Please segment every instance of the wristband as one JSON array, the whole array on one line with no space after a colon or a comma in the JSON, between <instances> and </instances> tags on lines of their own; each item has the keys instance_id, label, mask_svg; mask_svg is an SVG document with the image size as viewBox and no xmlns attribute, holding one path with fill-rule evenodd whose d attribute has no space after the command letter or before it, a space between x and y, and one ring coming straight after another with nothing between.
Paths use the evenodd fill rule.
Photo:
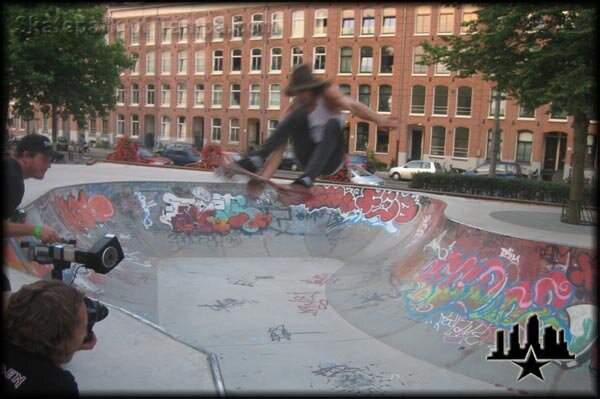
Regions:
<instances>
[{"instance_id":1,"label":"wristband","mask_svg":"<svg viewBox=\"0 0 600 399\"><path fill-rule=\"evenodd\" d=\"M42 228L42 224L37 224L34 230L33 236L36 238L39 238L39 234L40 234Z\"/></svg>"}]
</instances>

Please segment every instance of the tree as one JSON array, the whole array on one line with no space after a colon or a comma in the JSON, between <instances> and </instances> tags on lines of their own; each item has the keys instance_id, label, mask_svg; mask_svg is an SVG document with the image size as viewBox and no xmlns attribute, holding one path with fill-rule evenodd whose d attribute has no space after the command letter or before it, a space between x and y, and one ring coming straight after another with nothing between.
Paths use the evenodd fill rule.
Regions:
<instances>
[{"instance_id":1,"label":"tree","mask_svg":"<svg viewBox=\"0 0 600 399\"><path fill-rule=\"evenodd\" d=\"M119 82L119 71L131 65L121 41L108 45L104 38L107 28L104 22L105 8L74 3L61 5L35 3L30 5L12 4L5 8L5 29L7 62L4 67L5 81L3 117L6 119L8 100L14 100L14 112L26 119L31 119L37 106L44 114L52 116L52 139L56 141L59 117L67 118L72 114L80 125L89 117L103 116L115 108L115 88Z\"/></svg>"},{"instance_id":2,"label":"tree","mask_svg":"<svg viewBox=\"0 0 600 399\"><path fill-rule=\"evenodd\" d=\"M480 74L484 80L496 82L496 91L505 93L530 110L549 103L552 111L562 111L573 117L574 142L572 154L572 170L567 218L567 223L580 223L578 208L583 199L584 181L584 161L586 141L590 119L597 117L596 45L597 7L591 3L517 3L478 4L477 19L462 24L470 30L470 35L441 36L442 44L434 44L426 41L422 43L425 50L424 64L442 62L452 71L458 71L459 78Z\"/></svg>"}]
</instances>

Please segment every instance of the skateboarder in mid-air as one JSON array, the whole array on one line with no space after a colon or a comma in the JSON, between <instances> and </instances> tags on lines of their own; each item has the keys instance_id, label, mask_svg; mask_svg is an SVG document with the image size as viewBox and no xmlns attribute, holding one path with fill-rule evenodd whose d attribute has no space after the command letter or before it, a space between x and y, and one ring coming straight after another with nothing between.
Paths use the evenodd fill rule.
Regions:
<instances>
[{"instance_id":1,"label":"skateboarder in mid-air","mask_svg":"<svg viewBox=\"0 0 600 399\"><path fill-rule=\"evenodd\" d=\"M292 182L291 187L309 189L319 175L326 177L336 174L345 167L344 162L346 151L343 135L345 116L342 110L348 110L353 114L363 119L374 122L384 131L395 127L397 122L396 118L380 115L363 104L344 95L337 84L313 77L310 66L303 64L296 67L291 76L290 83L285 90L285 95L294 96L294 100L286 110L280 123L274 132L261 147L248 153L245 157L236 162L237 166L256 174L262 168L262 177L270 179L278 167L289 138L291 138L294 152L304 171L302 175ZM255 186L252 191L258 191Z\"/></svg>"}]
</instances>

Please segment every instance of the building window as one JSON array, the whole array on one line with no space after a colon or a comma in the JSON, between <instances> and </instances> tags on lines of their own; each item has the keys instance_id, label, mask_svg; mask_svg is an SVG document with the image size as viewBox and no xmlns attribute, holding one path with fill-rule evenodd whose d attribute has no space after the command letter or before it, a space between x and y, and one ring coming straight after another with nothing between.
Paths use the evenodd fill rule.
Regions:
<instances>
[{"instance_id":1,"label":"building window","mask_svg":"<svg viewBox=\"0 0 600 399\"><path fill-rule=\"evenodd\" d=\"M439 15L438 30L438 34L443 35L453 34L454 20L454 7L448 6L440 6Z\"/></svg>"},{"instance_id":2,"label":"building window","mask_svg":"<svg viewBox=\"0 0 600 399\"><path fill-rule=\"evenodd\" d=\"M172 43L171 42L171 33L172 35L171 21L162 21L161 24L161 43L166 44Z\"/></svg>"},{"instance_id":3,"label":"building window","mask_svg":"<svg viewBox=\"0 0 600 399\"><path fill-rule=\"evenodd\" d=\"M589 169L598 169L598 164L597 160L598 156L597 139L597 135L587 135L585 155L584 168Z\"/></svg>"},{"instance_id":4,"label":"building window","mask_svg":"<svg viewBox=\"0 0 600 399\"><path fill-rule=\"evenodd\" d=\"M136 53L132 53L131 56L132 65L131 69L131 73L132 75L136 75L139 74L139 55Z\"/></svg>"},{"instance_id":5,"label":"building window","mask_svg":"<svg viewBox=\"0 0 600 399\"><path fill-rule=\"evenodd\" d=\"M163 52L161 55L161 74L166 75L170 74L171 72L171 56L170 52Z\"/></svg>"},{"instance_id":6,"label":"building window","mask_svg":"<svg viewBox=\"0 0 600 399\"><path fill-rule=\"evenodd\" d=\"M392 90L391 86L387 85L381 85L379 88L378 111L379 112L391 112L391 106Z\"/></svg>"},{"instance_id":7,"label":"building window","mask_svg":"<svg viewBox=\"0 0 600 399\"><path fill-rule=\"evenodd\" d=\"M116 90L116 101L117 105L124 105L125 101L125 92L124 87L122 84L118 84Z\"/></svg>"},{"instance_id":8,"label":"building window","mask_svg":"<svg viewBox=\"0 0 600 399\"><path fill-rule=\"evenodd\" d=\"M251 34L252 38L258 38L262 37L263 31L263 15L261 14L254 14L251 18Z\"/></svg>"},{"instance_id":9,"label":"building window","mask_svg":"<svg viewBox=\"0 0 600 399\"><path fill-rule=\"evenodd\" d=\"M232 107L239 108L241 103L241 85L236 83L230 85L230 106Z\"/></svg>"},{"instance_id":10,"label":"building window","mask_svg":"<svg viewBox=\"0 0 600 399\"><path fill-rule=\"evenodd\" d=\"M347 84L342 84L338 86L340 90L343 94L345 96L351 97L351 86Z\"/></svg>"},{"instance_id":11,"label":"building window","mask_svg":"<svg viewBox=\"0 0 600 399\"><path fill-rule=\"evenodd\" d=\"M186 84L180 83L177 86L177 106L180 107L186 107L187 105L187 88Z\"/></svg>"},{"instance_id":12,"label":"building window","mask_svg":"<svg viewBox=\"0 0 600 399\"><path fill-rule=\"evenodd\" d=\"M495 108L497 91L496 88L493 88L490 94L489 105L489 116L494 118L495 114ZM500 93L501 97L499 115L502 119L505 115L506 105L506 98L504 94L505 93Z\"/></svg>"},{"instance_id":13,"label":"building window","mask_svg":"<svg viewBox=\"0 0 600 399\"><path fill-rule=\"evenodd\" d=\"M414 48L413 65L413 75L426 75L427 73L427 65L423 65L418 63L422 61L423 61L424 55L424 50L422 46L418 46Z\"/></svg>"},{"instance_id":14,"label":"building window","mask_svg":"<svg viewBox=\"0 0 600 399\"><path fill-rule=\"evenodd\" d=\"M316 9L314 15L314 29L313 36L326 36L327 30L327 19L328 13L327 9Z\"/></svg>"},{"instance_id":15,"label":"building window","mask_svg":"<svg viewBox=\"0 0 600 399\"><path fill-rule=\"evenodd\" d=\"M342 13L342 24L341 35L344 36L353 36L354 34L354 11L352 10L344 10Z\"/></svg>"},{"instance_id":16,"label":"building window","mask_svg":"<svg viewBox=\"0 0 600 399\"><path fill-rule=\"evenodd\" d=\"M371 87L368 85L364 85L364 84L359 86L359 92L358 101L367 106L368 107L370 107Z\"/></svg>"},{"instance_id":17,"label":"building window","mask_svg":"<svg viewBox=\"0 0 600 399\"><path fill-rule=\"evenodd\" d=\"M199 50L195 52L195 73L198 74L204 74L205 70L205 51L203 50Z\"/></svg>"},{"instance_id":18,"label":"building window","mask_svg":"<svg viewBox=\"0 0 600 399\"><path fill-rule=\"evenodd\" d=\"M255 108L255 109L259 108L261 104L260 103L261 89L260 84L251 84L250 87L250 95L249 108Z\"/></svg>"},{"instance_id":19,"label":"building window","mask_svg":"<svg viewBox=\"0 0 600 399\"><path fill-rule=\"evenodd\" d=\"M124 115L120 114L118 114L116 120L116 134L119 135L123 135L125 130L125 119Z\"/></svg>"},{"instance_id":20,"label":"building window","mask_svg":"<svg viewBox=\"0 0 600 399\"><path fill-rule=\"evenodd\" d=\"M146 44L154 44L155 42L156 30L155 26L156 26L154 21L151 21L146 23L146 31L145 40Z\"/></svg>"},{"instance_id":21,"label":"building window","mask_svg":"<svg viewBox=\"0 0 600 399\"><path fill-rule=\"evenodd\" d=\"M108 133L108 129L109 121L108 116L104 116L101 120L101 134L103 135L107 135Z\"/></svg>"},{"instance_id":22,"label":"building window","mask_svg":"<svg viewBox=\"0 0 600 399\"><path fill-rule=\"evenodd\" d=\"M281 72L282 64L282 49L280 48L272 48L271 50L271 54L270 71L273 72Z\"/></svg>"},{"instance_id":23,"label":"building window","mask_svg":"<svg viewBox=\"0 0 600 399\"><path fill-rule=\"evenodd\" d=\"M283 13L281 12L274 12L271 17L272 24L271 31L271 37L274 38L279 38L283 37Z\"/></svg>"},{"instance_id":24,"label":"building window","mask_svg":"<svg viewBox=\"0 0 600 399\"><path fill-rule=\"evenodd\" d=\"M146 53L146 74L149 75L154 75L155 71L155 53L153 52L148 52L150 53Z\"/></svg>"},{"instance_id":25,"label":"building window","mask_svg":"<svg viewBox=\"0 0 600 399\"><path fill-rule=\"evenodd\" d=\"M518 133L517 142L517 149L516 160L517 162L530 163L531 161L533 134L532 132L524 131Z\"/></svg>"},{"instance_id":26,"label":"building window","mask_svg":"<svg viewBox=\"0 0 600 399\"><path fill-rule=\"evenodd\" d=\"M355 151L360 152L366 152L367 150L369 134L369 124L365 122L358 122L356 130L356 136Z\"/></svg>"},{"instance_id":27,"label":"building window","mask_svg":"<svg viewBox=\"0 0 600 399\"><path fill-rule=\"evenodd\" d=\"M362 11L362 14L361 35L374 35L375 15L375 11L372 9L366 9Z\"/></svg>"},{"instance_id":28,"label":"building window","mask_svg":"<svg viewBox=\"0 0 600 399\"><path fill-rule=\"evenodd\" d=\"M206 19L204 18L197 18L195 21L195 41L198 42L204 42L206 37Z\"/></svg>"},{"instance_id":29,"label":"building window","mask_svg":"<svg viewBox=\"0 0 600 399\"><path fill-rule=\"evenodd\" d=\"M224 37L224 17L220 16L218 16L213 19L213 41L222 41Z\"/></svg>"},{"instance_id":30,"label":"building window","mask_svg":"<svg viewBox=\"0 0 600 399\"><path fill-rule=\"evenodd\" d=\"M189 28L188 27L188 21L186 20L180 20L178 23L178 43L187 43L188 39Z\"/></svg>"},{"instance_id":31,"label":"building window","mask_svg":"<svg viewBox=\"0 0 600 399\"><path fill-rule=\"evenodd\" d=\"M134 84L131 85L131 105L138 105L139 103L139 85L134 83Z\"/></svg>"},{"instance_id":32,"label":"building window","mask_svg":"<svg viewBox=\"0 0 600 399\"><path fill-rule=\"evenodd\" d=\"M275 109L279 109L280 105L280 93L281 91L280 84L270 84L269 87L269 103L268 107L271 108Z\"/></svg>"},{"instance_id":33,"label":"building window","mask_svg":"<svg viewBox=\"0 0 600 399\"><path fill-rule=\"evenodd\" d=\"M125 40L125 24L121 23L119 23L118 25L117 23L116 36L117 40L121 40L124 44Z\"/></svg>"},{"instance_id":34,"label":"building window","mask_svg":"<svg viewBox=\"0 0 600 399\"><path fill-rule=\"evenodd\" d=\"M169 107L171 105L170 94L171 96L170 85L168 84L162 84L161 91L161 106L165 107Z\"/></svg>"},{"instance_id":35,"label":"building window","mask_svg":"<svg viewBox=\"0 0 600 399\"><path fill-rule=\"evenodd\" d=\"M568 113L552 103L551 102L550 108L550 112L549 119L552 120L557 120L566 121L568 117Z\"/></svg>"},{"instance_id":36,"label":"building window","mask_svg":"<svg viewBox=\"0 0 600 399\"><path fill-rule=\"evenodd\" d=\"M381 52L380 69L380 73L385 74L389 73L389 74L393 73L394 56L392 47L387 46L382 48Z\"/></svg>"},{"instance_id":37,"label":"building window","mask_svg":"<svg viewBox=\"0 0 600 399\"><path fill-rule=\"evenodd\" d=\"M313 70L317 72L324 72L325 70L326 54L326 48L322 46L319 46L314 48L314 61Z\"/></svg>"},{"instance_id":38,"label":"building window","mask_svg":"<svg viewBox=\"0 0 600 399\"><path fill-rule=\"evenodd\" d=\"M390 132L377 129L377 131L376 152L381 153L387 153L389 148L389 133Z\"/></svg>"},{"instance_id":39,"label":"building window","mask_svg":"<svg viewBox=\"0 0 600 399\"><path fill-rule=\"evenodd\" d=\"M177 140L181 140L185 139L186 135L186 118L183 116L178 116L177 119Z\"/></svg>"},{"instance_id":40,"label":"building window","mask_svg":"<svg viewBox=\"0 0 600 399\"><path fill-rule=\"evenodd\" d=\"M167 116L162 116L161 119L161 137L164 139L168 139L170 136L170 128L171 122L169 117Z\"/></svg>"},{"instance_id":41,"label":"building window","mask_svg":"<svg viewBox=\"0 0 600 399\"><path fill-rule=\"evenodd\" d=\"M434 71L435 75L448 76L450 75L450 71L444 62L438 62L435 64L435 68Z\"/></svg>"},{"instance_id":42,"label":"building window","mask_svg":"<svg viewBox=\"0 0 600 399\"><path fill-rule=\"evenodd\" d=\"M469 131L470 129L463 127L459 127L455 129L454 148L453 157L460 158L467 158L468 156Z\"/></svg>"},{"instance_id":43,"label":"building window","mask_svg":"<svg viewBox=\"0 0 600 399\"><path fill-rule=\"evenodd\" d=\"M135 45L139 44L139 35L140 27L139 23L135 22L134 22L130 24L131 34L131 45Z\"/></svg>"},{"instance_id":44,"label":"building window","mask_svg":"<svg viewBox=\"0 0 600 399\"><path fill-rule=\"evenodd\" d=\"M296 66L294 65L299 65L303 63L303 49L300 47L293 47L292 50L292 54L291 58L292 62L292 67Z\"/></svg>"},{"instance_id":45,"label":"building window","mask_svg":"<svg viewBox=\"0 0 600 399\"><path fill-rule=\"evenodd\" d=\"M352 73L352 48L350 47L342 47L340 51L340 68L339 73Z\"/></svg>"},{"instance_id":46,"label":"building window","mask_svg":"<svg viewBox=\"0 0 600 399\"><path fill-rule=\"evenodd\" d=\"M432 129L431 146L430 155L437 156L444 156L445 150L445 141L446 131L445 127L441 126L434 126Z\"/></svg>"},{"instance_id":47,"label":"building window","mask_svg":"<svg viewBox=\"0 0 600 399\"><path fill-rule=\"evenodd\" d=\"M448 86L436 86L434 89L434 98L433 111L433 115L448 115Z\"/></svg>"},{"instance_id":48,"label":"building window","mask_svg":"<svg viewBox=\"0 0 600 399\"><path fill-rule=\"evenodd\" d=\"M222 104L222 85L220 84L214 84L212 87L212 107L216 107L220 108Z\"/></svg>"},{"instance_id":49,"label":"building window","mask_svg":"<svg viewBox=\"0 0 600 399\"><path fill-rule=\"evenodd\" d=\"M465 23L469 23L469 22L477 20L477 12L476 14L477 9L475 6L471 5L463 5L462 12L461 28L460 32L462 33L460 34L465 34L470 33L470 28L466 26L462 26Z\"/></svg>"},{"instance_id":50,"label":"building window","mask_svg":"<svg viewBox=\"0 0 600 399\"><path fill-rule=\"evenodd\" d=\"M195 84L194 95L194 106L196 107L200 107L204 106L204 85L202 84Z\"/></svg>"},{"instance_id":51,"label":"building window","mask_svg":"<svg viewBox=\"0 0 600 399\"><path fill-rule=\"evenodd\" d=\"M431 6L421 6L417 7L416 16L415 35L425 35L430 33L431 13Z\"/></svg>"},{"instance_id":52,"label":"building window","mask_svg":"<svg viewBox=\"0 0 600 399\"><path fill-rule=\"evenodd\" d=\"M131 116L131 136L135 136L133 137L139 136L139 115L134 114L132 115Z\"/></svg>"},{"instance_id":53,"label":"building window","mask_svg":"<svg viewBox=\"0 0 600 399\"><path fill-rule=\"evenodd\" d=\"M232 39L242 39L243 33L243 17L240 15L236 15L232 17Z\"/></svg>"},{"instance_id":54,"label":"building window","mask_svg":"<svg viewBox=\"0 0 600 399\"><path fill-rule=\"evenodd\" d=\"M373 51L372 47L361 47L360 52L360 66L359 73L372 73L373 67Z\"/></svg>"},{"instance_id":55,"label":"building window","mask_svg":"<svg viewBox=\"0 0 600 399\"><path fill-rule=\"evenodd\" d=\"M222 72L223 70L223 51L221 50L215 50L213 53L213 72Z\"/></svg>"},{"instance_id":56,"label":"building window","mask_svg":"<svg viewBox=\"0 0 600 399\"><path fill-rule=\"evenodd\" d=\"M296 11L292 12L292 33L291 37L304 37L304 11Z\"/></svg>"},{"instance_id":57,"label":"building window","mask_svg":"<svg viewBox=\"0 0 600 399\"><path fill-rule=\"evenodd\" d=\"M178 54L178 68L177 73L180 74L187 74L187 51L179 51Z\"/></svg>"},{"instance_id":58,"label":"building window","mask_svg":"<svg viewBox=\"0 0 600 399\"><path fill-rule=\"evenodd\" d=\"M503 131L501 130L500 129L497 135L497 141L499 145L497 148L496 158L499 162L500 161L502 157L503 141ZM490 157L492 145L492 129L489 129L488 134L488 144L486 150L486 159L489 159Z\"/></svg>"},{"instance_id":59,"label":"building window","mask_svg":"<svg viewBox=\"0 0 600 399\"><path fill-rule=\"evenodd\" d=\"M148 84L146 87L146 105L155 105L155 85L153 84Z\"/></svg>"},{"instance_id":60,"label":"building window","mask_svg":"<svg viewBox=\"0 0 600 399\"><path fill-rule=\"evenodd\" d=\"M242 50L240 49L233 49L231 53L232 60L231 63L231 71L234 72L241 72L242 58Z\"/></svg>"},{"instance_id":61,"label":"building window","mask_svg":"<svg viewBox=\"0 0 600 399\"><path fill-rule=\"evenodd\" d=\"M535 109L531 109L526 107L522 105L520 105L519 108L519 118L528 119L535 119Z\"/></svg>"},{"instance_id":62,"label":"building window","mask_svg":"<svg viewBox=\"0 0 600 399\"><path fill-rule=\"evenodd\" d=\"M395 34L396 30L396 10L393 8L384 8L383 13L382 29L381 30L382 35L391 35Z\"/></svg>"},{"instance_id":63,"label":"building window","mask_svg":"<svg viewBox=\"0 0 600 399\"><path fill-rule=\"evenodd\" d=\"M278 120L269 120L268 123L268 131L267 133L269 138L273 133L274 133L278 126L279 122Z\"/></svg>"},{"instance_id":64,"label":"building window","mask_svg":"<svg viewBox=\"0 0 600 399\"><path fill-rule=\"evenodd\" d=\"M412 87L411 103L410 114L417 115L425 115L425 98L426 90L425 86L417 85Z\"/></svg>"},{"instance_id":65,"label":"building window","mask_svg":"<svg viewBox=\"0 0 600 399\"><path fill-rule=\"evenodd\" d=\"M221 118L212 118L211 121L211 140L216 142L220 142L221 140Z\"/></svg>"},{"instance_id":66,"label":"building window","mask_svg":"<svg viewBox=\"0 0 600 399\"><path fill-rule=\"evenodd\" d=\"M239 143L240 125L239 119L235 118L231 118L229 124L230 128L229 135L229 142L232 143Z\"/></svg>"},{"instance_id":67,"label":"building window","mask_svg":"<svg viewBox=\"0 0 600 399\"><path fill-rule=\"evenodd\" d=\"M456 116L462 116L469 117L471 116L472 102L472 88L464 86L458 88L457 93L457 99Z\"/></svg>"},{"instance_id":68,"label":"building window","mask_svg":"<svg viewBox=\"0 0 600 399\"><path fill-rule=\"evenodd\" d=\"M261 49L256 48L251 50L251 72L254 71L261 71L262 53Z\"/></svg>"}]
</instances>

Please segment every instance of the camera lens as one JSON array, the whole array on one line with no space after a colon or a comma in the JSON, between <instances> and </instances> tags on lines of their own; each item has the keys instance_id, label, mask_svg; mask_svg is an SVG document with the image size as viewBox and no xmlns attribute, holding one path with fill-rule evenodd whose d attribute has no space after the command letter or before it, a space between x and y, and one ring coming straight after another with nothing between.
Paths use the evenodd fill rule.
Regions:
<instances>
[{"instance_id":1,"label":"camera lens","mask_svg":"<svg viewBox=\"0 0 600 399\"><path fill-rule=\"evenodd\" d=\"M105 268L110 269L114 267L115 267L118 262L118 253L115 247L108 247L103 251L102 258L102 264Z\"/></svg>"}]
</instances>

